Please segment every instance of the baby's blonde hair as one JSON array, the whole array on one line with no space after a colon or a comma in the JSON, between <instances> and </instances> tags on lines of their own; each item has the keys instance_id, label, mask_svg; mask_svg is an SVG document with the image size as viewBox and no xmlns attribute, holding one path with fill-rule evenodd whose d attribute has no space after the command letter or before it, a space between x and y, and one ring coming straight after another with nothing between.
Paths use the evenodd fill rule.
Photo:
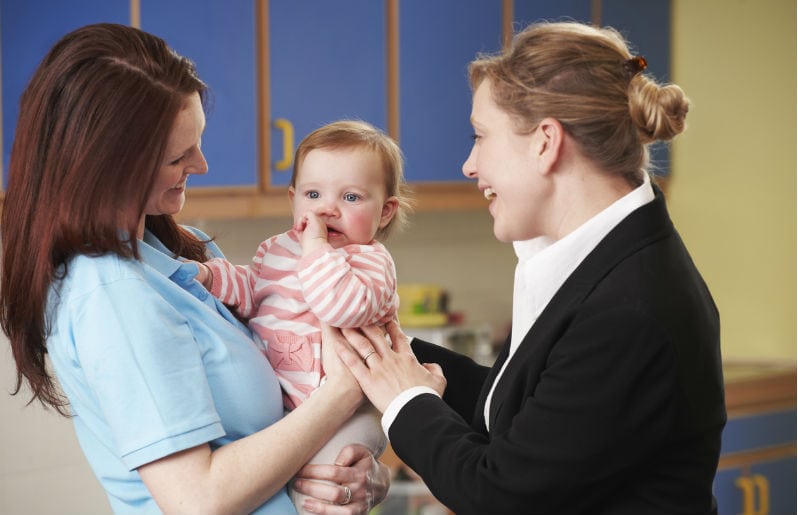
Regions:
<instances>
[{"instance_id":1,"label":"baby's blonde hair","mask_svg":"<svg viewBox=\"0 0 798 515\"><path fill-rule=\"evenodd\" d=\"M382 240L387 238L394 229L404 227L412 207L409 188L404 180L402 152L394 140L379 129L368 123L360 120L340 120L323 126L313 131L301 141L296 150L290 185L295 187L299 169L308 153L315 149L342 149L361 148L375 152L380 158L385 174L385 192L387 197L395 196L398 200L398 207L395 215L387 225L376 232L375 239Z\"/></svg>"}]
</instances>

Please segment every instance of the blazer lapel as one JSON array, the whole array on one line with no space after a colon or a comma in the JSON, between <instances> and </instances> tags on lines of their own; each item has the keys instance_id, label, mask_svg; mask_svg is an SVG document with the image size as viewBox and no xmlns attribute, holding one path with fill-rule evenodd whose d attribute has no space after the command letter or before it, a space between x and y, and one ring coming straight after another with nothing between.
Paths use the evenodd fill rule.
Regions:
<instances>
[{"instance_id":1,"label":"blazer lapel","mask_svg":"<svg viewBox=\"0 0 798 515\"><path fill-rule=\"evenodd\" d=\"M510 335L508 335L503 346L498 355L486 379L483 384L475 410L474 416L472 422L472 427L477 430L487 433L487 427L484 415L486 400L491 388L495 381L498 374L509 355L510 341ZM494 394L494 400L491 407L491 423L494 419L493 412L493 408L495 404L495 391ZM526 337L530 337L528 333Z\"/></svg>"},{"instance_id":2,"label":"blazer lapel","mask_svg":"<svg viewBox=\"0 0 798 515\"><path fill-rule=\"evenodd\" d=\"M519 376L536 372L525 367L520 363L533 363L542 372L551 349L569 325L579 306L600 281L623 259L656 241L673 234L674 229L666 208L662 192L654 185L655 199L634 211L617 225L580 264L558 290L532 327L522 340L512 360L508 365L493 393L489 415L491 428L497 429L496 423L504 400L511 389L518 387ZM475 419L485 431L484 408L488 393L509 354L510 341L508 337L482 389Z\"/></svg>"}]
</instances>

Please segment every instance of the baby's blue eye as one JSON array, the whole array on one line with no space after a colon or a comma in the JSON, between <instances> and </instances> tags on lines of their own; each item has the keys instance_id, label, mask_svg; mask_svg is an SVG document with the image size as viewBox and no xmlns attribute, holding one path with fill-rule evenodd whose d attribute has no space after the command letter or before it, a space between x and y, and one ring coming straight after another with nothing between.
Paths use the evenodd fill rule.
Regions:
<instances>
[{"instance_id":1,"label":"baby's blue eye","mask_svg":"<svg viewBox=\"0 0 798 515\"><path fill-rule=\"evenodd\" d=\"M345 200L349 202L353 202L357 201L360 197L359 195L352 193L346 193L344 196Z\"/></svg>"}]
</instances>

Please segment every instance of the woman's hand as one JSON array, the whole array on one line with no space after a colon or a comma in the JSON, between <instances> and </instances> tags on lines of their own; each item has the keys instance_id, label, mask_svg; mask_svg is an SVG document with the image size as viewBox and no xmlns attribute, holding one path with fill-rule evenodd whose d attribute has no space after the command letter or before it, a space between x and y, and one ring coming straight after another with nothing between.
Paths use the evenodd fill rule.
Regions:
<instances>
[{"instance_id":1,"label":"woman's hand","mask_svg":"<svg viewBox=\"0 0 798 515\"><path fill-rule=\"evenodd\" d=\"M446 384L446 380L438 364L420 364L410 348L410 340L401 330L397 322L393 321L386 325L390 341L386 338L382 328L377 326L366 327L359 329L343 329L341 333L345 339L335 339L335 347L341 359L357 380L364 393L380 411L384 412L392 400L405 390L417 386L428 386L442 396Z\"/></svg>"},{"instance_id":2,"label":"woman's hand","mask_svg":"<svg viewBox=\"0 0 798 515\"><path fill-rule=\"evenodd\" d=\"M303 505L306 510L314 513L334 515L354 515L367 514L371 508L382 501L387 494L390 481L390 471L387 466L377 461L367 448L360 445L351 445L344 448L338 456L334 465L310 464L305 466L299 471L293 484L295 490L310 497ZM347 499L347 487L351 493Z\"/></svg>"}]
</instances>

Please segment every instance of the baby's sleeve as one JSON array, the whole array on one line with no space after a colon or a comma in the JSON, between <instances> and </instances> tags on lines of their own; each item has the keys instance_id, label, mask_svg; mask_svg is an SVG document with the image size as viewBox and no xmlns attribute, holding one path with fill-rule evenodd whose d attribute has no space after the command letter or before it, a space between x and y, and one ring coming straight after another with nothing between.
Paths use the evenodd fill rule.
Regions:
<instances>
[{"instance_id":1,"label":"baby's sleeve","mask_svg":"<svg viewBox=\"0 0 798 515\"><path fill-rule=\"evenodd\" d=\"M394 317L398 306L398 297L396 293L396 276L395 267L392 257L382 244L375 242L369 245L351 245L338 249L324 247L300 259L298 274L305 298L314 314L323 322L335 327L357 327L386 322Z\"/></svg>"},{"instance_id":2,"label":"baby's sleeve","mask_svg":"<svg viewBox=\"0 0 798 515\"><path fill-rule=\"evenodd\" d=\"M212 276L212 284L210 293L232 308L242 317L248 319L256 315L257 309L257 302L255 296L257 274L251 266L235 265L222 258L214 258L205 262Z\"/></svg>"}]
</instances>

